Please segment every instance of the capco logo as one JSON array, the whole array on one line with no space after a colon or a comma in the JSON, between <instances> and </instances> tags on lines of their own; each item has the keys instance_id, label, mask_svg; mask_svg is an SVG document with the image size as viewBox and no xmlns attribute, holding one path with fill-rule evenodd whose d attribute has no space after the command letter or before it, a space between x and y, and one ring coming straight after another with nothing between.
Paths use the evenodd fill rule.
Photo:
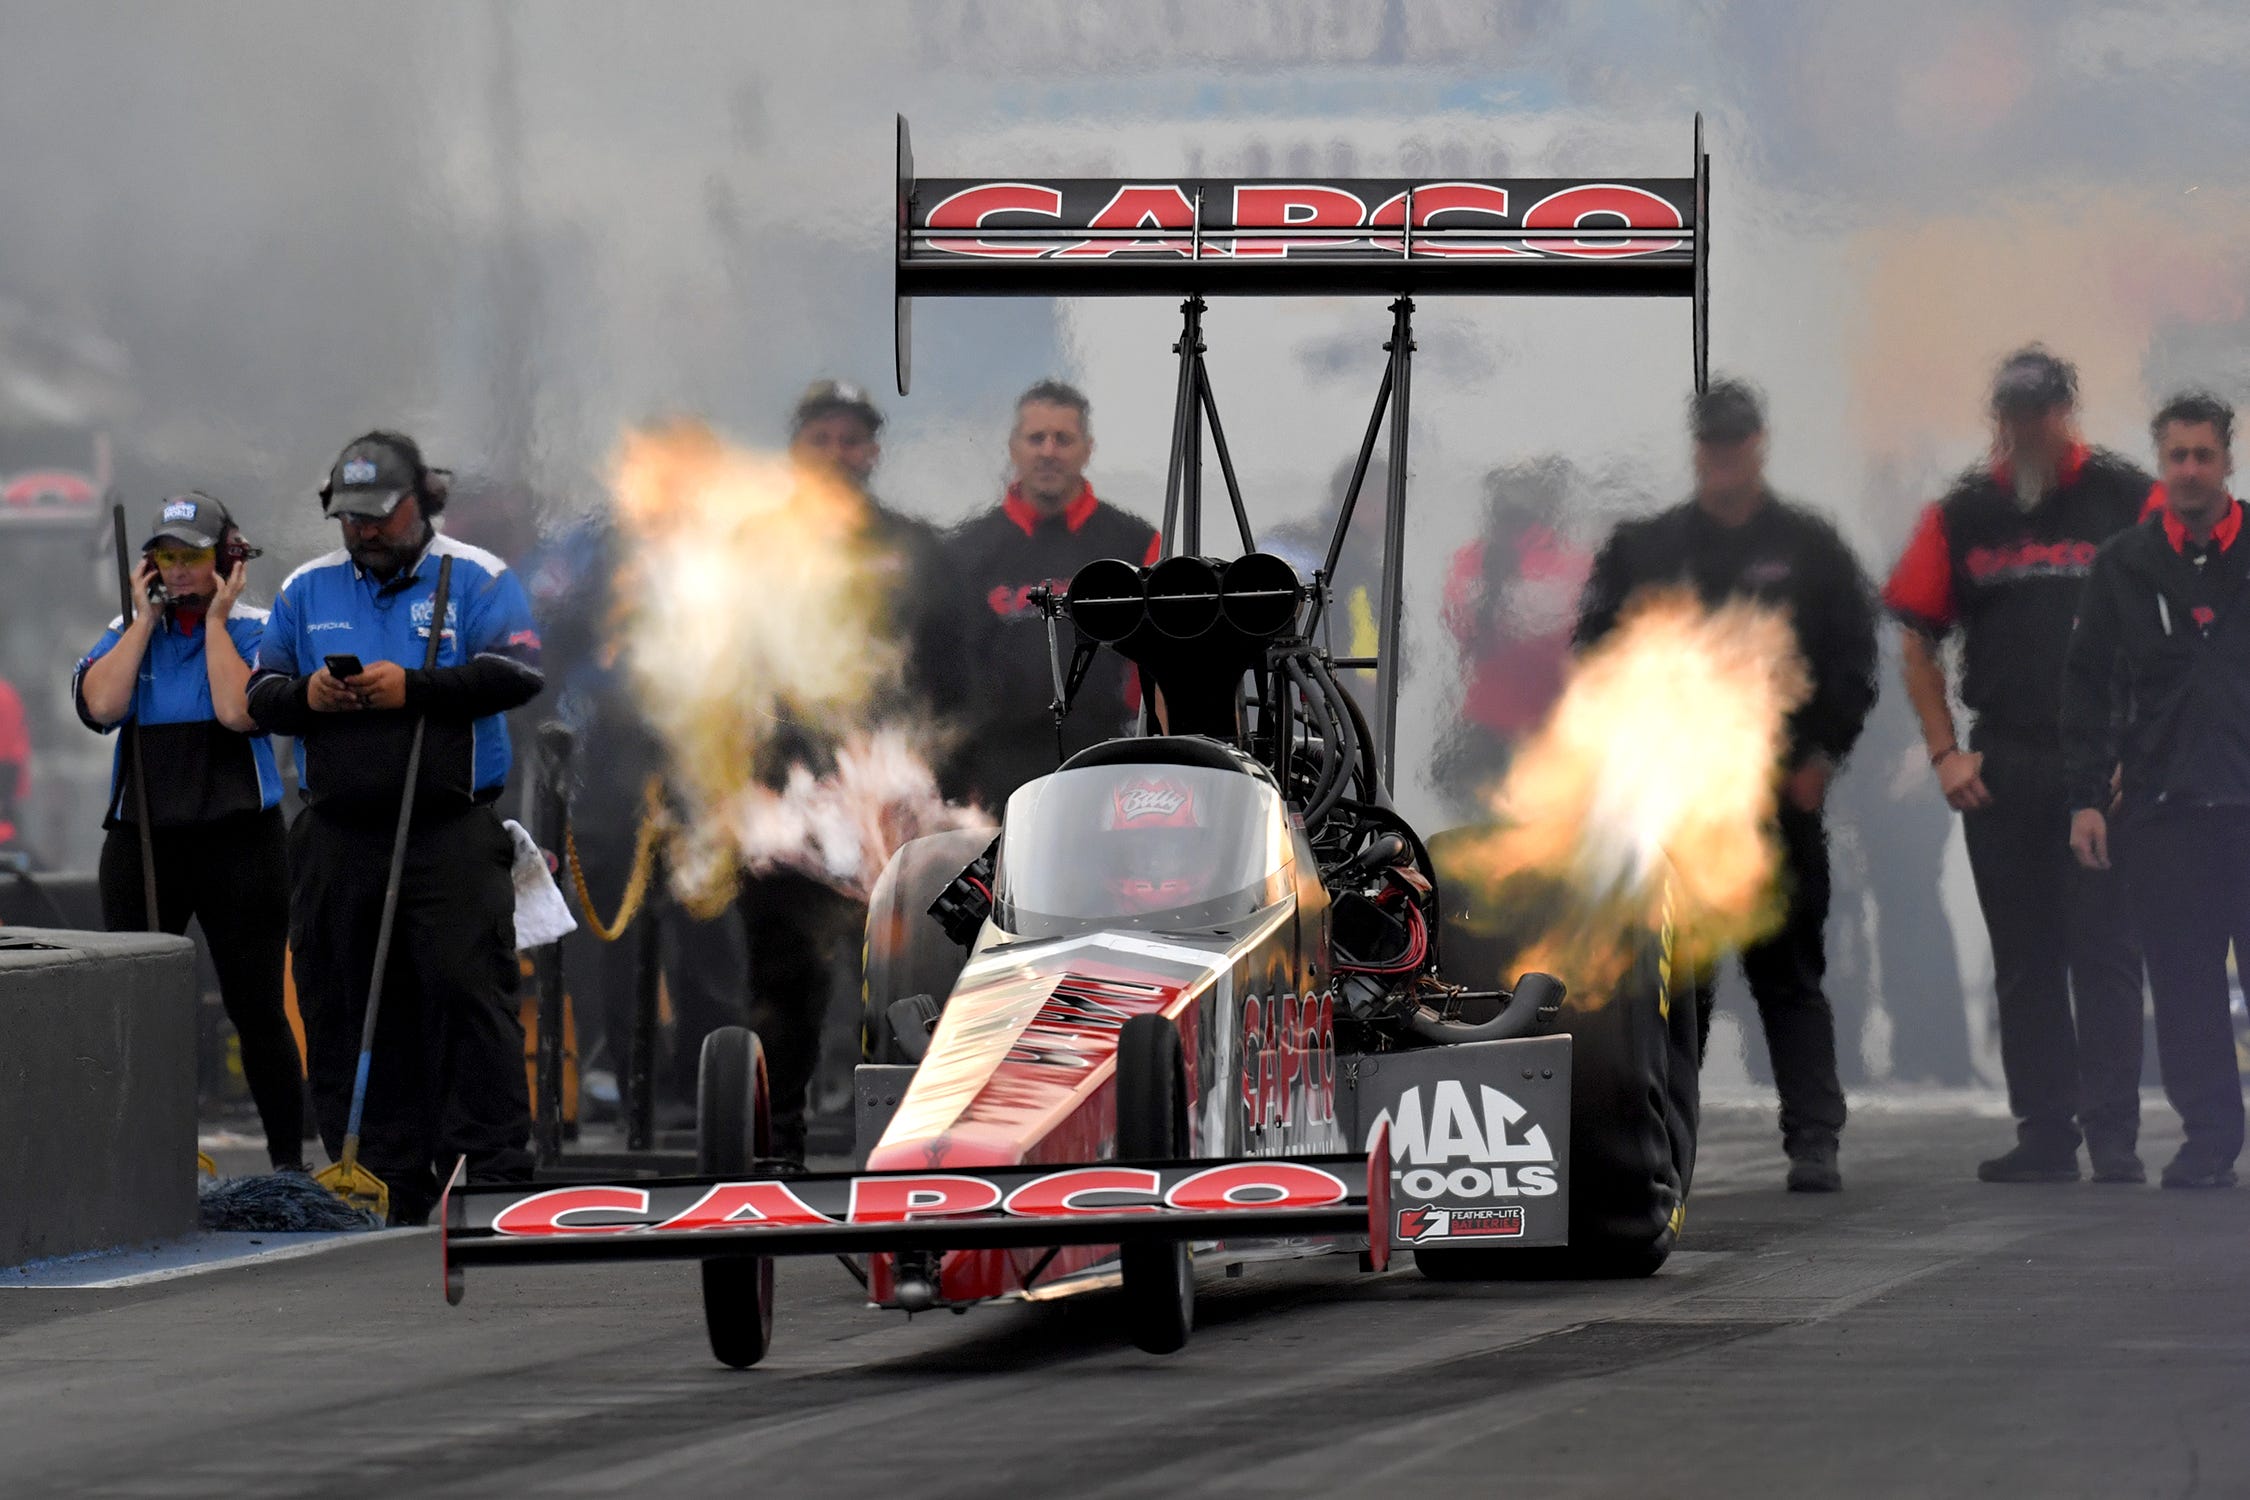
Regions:
<instances>
[{"instance_id":1,"label":"capco logo","mask_svg":"<svg viewBox=\"0 0 2250 1500\"><path fill-rule=\"evenodd\" d=\"M1542 1126L1528 1121L1528 1109L1498 1089L1482 1084L1473 1103L1461 1081L1443 1080L1430 1088L1427 1104L1421 1087L1410 1089L1371 1123L1366 1142L1371 1149L1377 1130L1389 1125L1395 1180L1401 1196L1415 1200L1547 1196L1557 1192L1554 1153Z\"/></svg>"}]
</instances>

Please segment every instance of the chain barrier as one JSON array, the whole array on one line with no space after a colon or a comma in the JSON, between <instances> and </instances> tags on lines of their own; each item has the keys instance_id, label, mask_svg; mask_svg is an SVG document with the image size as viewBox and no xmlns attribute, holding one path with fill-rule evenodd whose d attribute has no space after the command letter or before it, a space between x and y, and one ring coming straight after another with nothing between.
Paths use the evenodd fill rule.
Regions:
<instances>
[{"instance_id":1,"label":"chain barrier","mask_svg":"<svg viewBox=\"0 0 2250 1500\"><path fill-rule=\"evenodd\" d=\"M662 775L651 775L644 788L644 812L637 831L633 859L615 917L606 923L599 916L585 877L576 843L574 827L566 817L564 831L565 851L575 892L588 928L599 941L613 944L625 934L644 906L653 877L659 843L669 829L671 819L664 804Z\"/></svg>"}]
</instances>

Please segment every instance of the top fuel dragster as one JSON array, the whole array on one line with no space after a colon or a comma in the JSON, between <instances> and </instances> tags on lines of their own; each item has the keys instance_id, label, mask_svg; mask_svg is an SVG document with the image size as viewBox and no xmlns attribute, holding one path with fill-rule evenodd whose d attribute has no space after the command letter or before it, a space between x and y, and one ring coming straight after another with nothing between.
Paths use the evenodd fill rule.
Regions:
<instances>
[{"instance_id":1,"label":"top fuel dragster","mask_svg":"<svg viewBox=\"0 0 2250 1500\"><path fill-rule=\"evenodd\" d=\"M700 1260L710 1346L735 1367L762 1359L772 1337L774 1255L839 1254L879 1306L915 1310L1118 1285L1135 1343L1162 1353L1189 1337L1198 1272L1264 1258L1345 1252L1373 1270L1405 1247L1424 1275L1647 1274L1677 1239L1692 1170L1697 1107L1694 1005L1674 1003L1669 932L1653 925L1620 979L1575 994L1540 972L1498 988L1509 913L1475 882L1448 878L1445 836L1425 841L1392 806L1414 293L1681 295L1693 298L1697 381L1703 382L1708 164L1698 124L1693 178L1632 181L1040 182L914 179L900 121L898 266L900 389L907 388L907 297L918 294L1186 293L1162 561L1095 561L1043 597L1060 716L1097 650L1117 650L1141 672L1146 732L1093 746L1009 798L998 834L946 833L902 847L873 891L868 923L865 1063L857 1080L862 1170L806 1174L769 1159L768 1098L758 1038L740 1027L714 1032L702 1051L697 1177L539 1186L453 1182L441 1211L448 1300L477 1264L680 1258ZM1201 357L1205 293L1396 293L1384 379L1325 563L1311 578L1256 546ZM1319 643L1329 586L1387 412L1389 444L1380 656L1339 659ZM1200 480L1206 423L1220 460L1240 547L1231 560L1204 555ZM1371 666L1379 700L1372 724L1337 673Z\"/></svg>"}]
</instances>

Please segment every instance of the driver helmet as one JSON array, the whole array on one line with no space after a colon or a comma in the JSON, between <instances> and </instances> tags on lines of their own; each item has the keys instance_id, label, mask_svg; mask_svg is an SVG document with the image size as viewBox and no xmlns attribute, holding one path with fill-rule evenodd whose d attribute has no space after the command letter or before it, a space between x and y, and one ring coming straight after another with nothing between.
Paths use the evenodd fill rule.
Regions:
<instances>
[{"instance_id":1,"label":"driver helmet","mask_svg":"<svg viewBox=\"0 0 2250 1500\"><path fill-rule=\"evenodd\" d=\"M1195 836L1205 825L1205 810L1188 781L1160 776L1131 776L1116 783L1102 807L1100 864L1121 914L1137 916L1194 905L1208 898L1213 874L1207 841Z\"/></svg>"}]
</instances>

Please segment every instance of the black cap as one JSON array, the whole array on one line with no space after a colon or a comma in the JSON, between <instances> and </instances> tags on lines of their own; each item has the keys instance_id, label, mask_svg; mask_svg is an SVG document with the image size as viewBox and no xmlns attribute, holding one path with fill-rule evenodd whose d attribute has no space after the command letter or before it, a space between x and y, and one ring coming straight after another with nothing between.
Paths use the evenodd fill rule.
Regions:
<instances>
[{"instance_id":1,"label":"black cap","mask_svg":"<svg viewBox=\"0 0 2250 1500\"><path fill-rule=\"evenodd\" d=\"M145 553L165 540L175 540L196 548L217 548L231 523L230 515L219 501L200 492L192 491L164 500L156 523L143 547Z\"/></svg>"},{"instance_id":2,"label":"black cap","mask_svg":"<svg viewBox=\"0 0 2250 1500\"><path fill-rule=\"evenodd\" d=\"M1694 439L1701 443L1724 444L1740 443L1765 431L1763 399L1755 387L1739 379L1723 379L1714 382L1691 399L1691 425Z\"/></svg>"},{"instance_id":3,"label":"black cap","mask_svg":"<svg viewBox=\"0 0 2250 1500\"><path fill-rule=\"evenodd\" d=\"M812 383L799 398L792 416L791 431L793 436L815 418L837 412L851 412L866 422L871 433L880 431L885 419L863 388L851 382L823 378Z\"/></svg>"},{"instance_id":4,"label":"black cap","mask_svg":"<svg viewBox=\"0 0 2250 1500\"><path fill-rule=\"evenodd\" d=\"M2039 345L2031 345L2008 356L2000 365L1994 377L1991 398L1992 413L2001 418L2031 416L2075 404L2077 392L2075 367Z\"/></svg>"},{"instance_id":5,"label":"black cap","mask_svg":"<svg viewBox=\"0 0 2250 1500\"><path fill-rule=\"evenodd\" d=\"M405 496L418 491L425 469L418 445L404 435L377 431L362 436L343 448L321 493L324 514L331 519L346 514L377 517L388 516Z\"/></svg>"}]
</instances>

